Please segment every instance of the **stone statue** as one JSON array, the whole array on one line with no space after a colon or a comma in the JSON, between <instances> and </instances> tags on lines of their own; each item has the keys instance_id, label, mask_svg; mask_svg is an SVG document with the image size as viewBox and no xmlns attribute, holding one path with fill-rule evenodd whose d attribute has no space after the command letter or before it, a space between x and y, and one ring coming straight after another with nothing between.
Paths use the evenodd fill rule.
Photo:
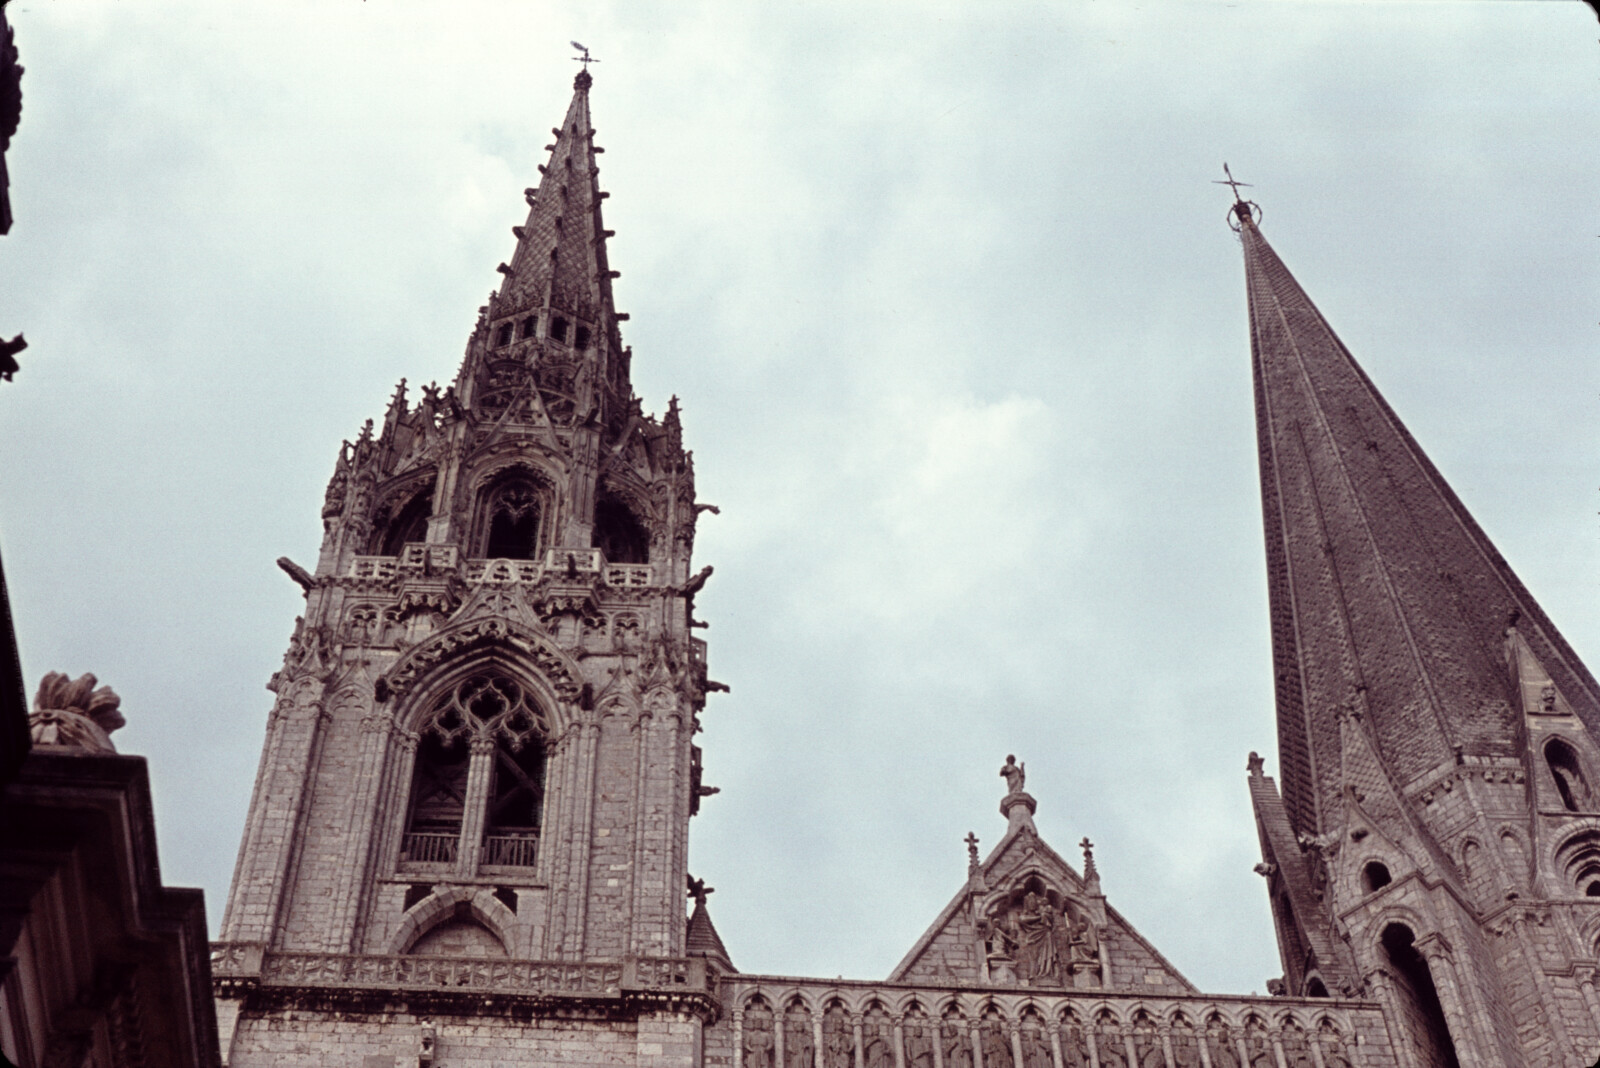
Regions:
<instances>
[{"instance_id":1,"label":"stone statue","mask_svg":"<svg viewBox=\"0 0 1600 1068\"><path fill-rule=\"evenodd\" d=\"M92 752L116 753L108 735L126 724L119 710L120 698L108 686L96 689L97 677L87 673L74 680L59 672L51 672L44 676L39 687L29 719L31 737L34 744L77 748Z\"/></svg>"},{"instance_id":2,"label":"stone statue","mask_svg":"<svg viewBox=\"0 0 1600 1068\"><path fill-rule=\"evenodd\" d=\"M760 1017L752 1020L752 1026L745 1029L743 1033L743 1065L747 1068L772 1068L772 1057L774 1041L771 1031L766 1026L768 1022L763 1013Z\"/></svg>"},{"instance_id":3,"label":"stone statue","mask_svg":"<svg viewBox=\"0 0 1600 1068\"><path fill-rule=\"evenodd\" d=\"M933 1045L930 1028L925 1022L919 1020L915 1021L908 1019L904 1026L903 1036L905 1059L907 1068L933 1068Z\"/></svg>"},{"instance_id":4,"label":"stone statue","mask_svg":"<svg viewBox=\"0 0 1600 1068\"><path fill-rule=\"evenodd\" d=\"M1025 784L1025 764L1019 764L1014 755L1007 755L1005 764L1000 770L999 774L1007 781L1007 796L1022 792Z\"/></svg>"},{"instance_id":5,"label":"stone statue","mask_svg":"<svg viewBox=\"0 0 1600 1068\"><path fill-rule=\"evenodd\" d=\"M946 1022L942 1030L943 1068L972 1068L973 1060L973 1050L964 1022L959 1017Z\"/></svg>"},{"instance_id":6,"label":"stone statue","mask_svg":"<svg viewBox=\"0 0 1600 1068\"><path fill-rule=\"evenodd\" d=\"M1021 977L1031 982L1038 980L1054 980L1059 983L1065 975L1057 954L1058 941L1056 934L1060 921L1049 901L1037 892L1031 891L1026 894L1021 909L1014 915L1018 937L1018 963Z\"/></svg>"},{"instance_id":7,"label":"stone statue","mask_svg":"<svg viewBox=\"0 0 1600 1068\"><path fill-rule=\"evenodd\" d=\"M791 1009L786 1018L784 1058L785 1062L784 1068L815 1068L815 1051L810 1015L802 1010L798 1011Z\"/></svg>"},{"instance_id":8,"label":"stone statue","mask_svg":"<svg viewBox=\"0 0 1600 1068\"><path fill-rule=\"evenodd\" d=\"M824 1068L853 1068L853 1037L847 1016L843 1009L836 1005L825 1014L824 1023Z\"/></svg>"},{"instance_id":9,"label":"stone statue","mask_svg":"<svg viewBox=\"0 0 1600 1068\"><path fill-rule=\"evenodd\" d=\"M1023 1060L1021 1068L1052 1068L1052 1058L1050 1048L1036 1020L1030 1020L1020 1028L1019 1036Z\"/></svg>"},{"instance_id":10,"label":"stone statue","mask_svg":"<svg viewBox=\"0 0 1600 1068\"><path fill-rule=\"evenodd\" d=\"M984 1068L1014 1068L1011 1045L1001 1023L997 1020L986 1020L980 1030L980 1041Z\"/></svg>"}]
</instances>

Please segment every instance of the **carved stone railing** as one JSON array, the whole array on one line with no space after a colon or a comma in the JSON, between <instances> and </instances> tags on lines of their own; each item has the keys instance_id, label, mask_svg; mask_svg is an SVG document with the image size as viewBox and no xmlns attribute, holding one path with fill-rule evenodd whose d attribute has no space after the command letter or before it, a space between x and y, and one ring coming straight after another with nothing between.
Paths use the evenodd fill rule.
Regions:
<instances>
[{"instance_id":1,"label":"carved stone railing","mask_svg":"<svg viewBox=\"0 0 1600 1068\"><path fill-rule=\"evenodd\" d=\"M399 558L390 556L358 556L352 561L348 577L359 579L384 581L393 579L398 574Z\"/></svg>"},{"instance_id":2,"label":"carved stone railing","mask_svg":"<svg viewBox=\"0 0 1600 1068\"><path fill-rule=\"evenodd\" d=\"M607 564L604 570L604 580L607 585L614 588L644 588L652 585L653 569L649 564Z\"/></svg>"},{"instance_id":3,"label":"carved stone railing","mask_svg":"<svg viewBox=\"0 0 1600 1068\"><path fill-rule=\"evenodd\" d=\"M423 568L435 570L452 570L457 566L459 558L459 548L452 544L407 543L403 548L399 560L401 568Z\"/></svg>"},{"instance_id":4,"label":"carved stone railing","mask_svg":"<svg viewBox=\"0 0 1600 1068\"><path fill-rule=\"evenodd\" d=\"M623 975L621 963L560 962L418 956L371 956L285 953L267 955L260 976L262 984L276 985L412 989L490 990L503 993L562 993L615 994L620 992Z\"/></svg>"},{"instance_id":5,"label":"carved stone railing","mask_svg":"<svg viewBox=\"0 0 1600 1068\"><path fill-rule=\"evenodd\" d=\"M454 863L458 857L459 835L446 833L406 833L403 838L401 858L401 863Z\"/></svg>"},{"instance_id":6,"label":"carved stone railing","mask_svg":"<svg viewBox=\"0 0 1600 1068\"><path fill-rule=\"evenodd\" d=\"M475 585L481 582L533 584L547 578L558 580L569 574L586 578L599 576L607 586L618 589L641 589L655 585L653 566L646 564L608 564L600 549L549 549L542 559L462 559L457 546L410 543L405 546L399 556L358 556L352 560L348 573L349 578L376 581L394 580L403 571L422 569L436 572L451 571L460 567L467 582Z\"/></svg>"},{"instance_id":7,"label":"carved stone railing","mask_svg":"<svg viewBox=\"0 0 1600 1068\"><path fill-rule=\"evenodd\" d=\"M542 563L528 560L488 559L467 561L465 572L466 581L473 585L483 582L532 584L539 580L544 570Z\"/></svg>"},{"instance_id":8,"label":"carved stone railing","mask_svg":"<svg viewBox=\"0 0 1600 1068\"><path fill-rule=\"evenodd\" d=\"M485 837L482 863L489 866L534 867L537 858L538 838L532 835L490 835Z\"/></svg>"},{"instance_id":9,"label":"carved stone railing","mask_svg":"<svg viewBox=\"0 0 1600 1068\"><path fill-rule=\"evenodd\" d=\"M626 991L667 994L707 994L710 988L703 958L643 958L614 961L547 961L407 955L366 955L267 951L258 943L212 943L212 973L222 983L250 982L259 987L364 990L480 992L515 995L619 997Z\"/></svg>"}]
</instances>

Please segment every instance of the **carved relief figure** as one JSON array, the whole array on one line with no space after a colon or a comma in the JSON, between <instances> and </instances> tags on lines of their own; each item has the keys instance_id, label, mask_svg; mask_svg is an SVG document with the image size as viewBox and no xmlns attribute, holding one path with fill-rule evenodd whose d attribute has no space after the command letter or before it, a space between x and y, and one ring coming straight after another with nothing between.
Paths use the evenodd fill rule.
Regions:
<instances>
[{"instance_id":1,"label":"carved relief figure","mask_svg":"<svg viewBox=\"0 0 1600 1068\"><path fill-rule=\"evenodd\" d=\"M1345 1050L1341 1035L1330 1020L1324 1020L1319 1031L1319 1041L1321 1045L1322 1058L1325 1068L1352 1068L1350 1060Z\"/></svg>"},{"instance_id":2,"label":"carved relief figure","mask_svg":"<svg viewBox=\"0 0 1600 1068\"><path fill-rule=\"evenodd\" d=\"M1128 1068L1125 1045L1122 1037L1114 1019L1107 1015L1100 1017L1096 1024L1094 1035L1100 1068Z\"/></svg>"},{"instance_id":3,"label":"carved relief figure","mask_svg":"<svg viewBox=\"0 0 1600 1068\"><path fill-rule=\"evenodd\" d=\"M995 1010L991 1009L983 1019L980 1029L980 1042L984 1068L1015 1068L1012 1048L1003 1021Z\"/></svg>"},{"instance_id":4,"label":"carved relief figure","mask_svg":"<svg viewBox=\"0 0 1600 1068\"><path fill-rule=\"evenodd\" d=\"M1030 1012L1023 1019L1019 1032L1023 1061L1021 1068L1053 1068L1050 1048L1038 1017Z\"/></svg>"},{"instance_id":5,"label":"carved relief figure","mask_svg":"<svg viewBox=\"0 0 1600 1068\"><path fill-rule=\"evenodd\" d=\"M1193 1026L1186 1020L1179 1018L1173 1025L1170 1037L1175 1068L1201 1068L1201 1060L1197 1038Z\"/></svg>"},{"instance_id":6,"label":"carved relief figure","mask_svg":"<svg viewBox=\"0 0 1600 1068\"><path fill-rule=\"evenodd\" d=\"M815 1068L815 1051L811 1015L803 1005L796 1003L790 1007L785 1015L784 1032L784 1068Z\"/></svg>"},{"instance_id":7,"label":"carved relief figure","mask_svg":"<svg viewBox=\"0 0 1600 1068\"><path fill-rule=\"evenodd\" d=\"M1241 1068L1236 1044L1227 1024L1218 1017L1213 1017L1206 1038L1212 1068Z\"/></svg>"},{"instance_id":8,"label":"carved relief figure","mask_svg":"<svg viewBox=\"0 0 1600 1068\"><path fill-rule=\"evenodd\" d=\"M903 1038L905 1058L907 1068L934 1068L932 1029L925 1017L918 1013L906 1017L903 1027Z\"/></svg>"},{"instance_id":9,"label":"carved relief figure","mask_svg":"<svg viewBox=\"0 0 1600 1068\"><path fill-rule=\"evenodd\" d=\"M893 1068L894 1060L891 1023L881 1006L875 1006L866 1016L863 1022L863 1060L866 1068Z\"/></svg>"},{"instance_id":10,"label":"carved relief figure","mask_svg":"<svg viewBox=\"0 0 1600 1068\"><path fill-rule=\"evenodd\" d=\"M1165 1055L1154 1023L1148 1016L1141 1013L1135 1024L1134 1033L1135 1054L1137 1058L1138 1068L1166 1068Z\"/></svg>"},{"instance_id":11,"label":"carved relief figure","mask_svg":"<svg viewBox=\"0 0 1600 1068\"><path fill-rule=\"evenodd\" d=\"M1281 1045L1288 1068L1314 1068L1314 1063L1310 1053L1308 1041L1303 1030L1292 1021L1284 1026L1281 1037Z\"/></svg>"},{"instance_id":12,"label":"carved relief figure","mask_svg":"<svg viewBox=\"0 0 1600 1068\"><path fill-rule=\"evenodd\" d=\"M759 1002L752 1002L744 1014L742 1047L744 1068L773 1068L772 1062L774 1043L772 1029L773 1021L771 1012Z\"/></svg>"},{"instance_id":13,"label":"carved relief figure","mask_svg":"<svg viewBox=\"0 0 1600 1068\"><path fill-rule=\"evenodd\" d=\"M969 1036L963 1019L957 1014L947 1015L941 1033L943 1068L973 1068L973 1053Z\"/></svg>"},{"instance_id":14,"label":"carved relief figure","mask_svg":"<svg viewBox=\"0 0 1600 1068\"><path fill-rule=\"evenodd\" d=\"M853 1040L851 1026L844 1008L836 1001L825 1013L823 1022L824 1068L853 1068Z\"/></svg>"},{"instance_id":15,"label":"carved relief figure","mask_svg":"<svg viewBox=\"0 0 1600 1068\"><path fill-rule=\"evenodd\" d=\"M1069 1016L1063 1023L1060 1032L1060 1040L1063 1068L1085 1068L1089 1063L1086 1040L1081 1026L1076 1019Z\"/></svg>"},{"instance_id":16,"label":"carved relief figure","mask_svg":"<svg viewBox=\"0 0 1600 1068\"><path fill-rule=\"evenodd\" d=\"M1250 1068L1276 1068L1276 1059L1263 1024L1259 1020L1253 1019L1247 1024L1245 1043L1245 1048Z\"/></svg>"},{"instance_id":17,"label":"carved relief figure","mask_svg":"<svg viewBox=\"0 0 1600 1068\"><path fill-rule=\"evenodd\" d=\"M1015 892L993 908L983 930L990 980L1000 983L1018 982L1037 987L1100 986L1099 936L1087 914L1068 901L1057 906L1038 880L1031 880L1020 894Z\"/></svg>"}]
</instances>

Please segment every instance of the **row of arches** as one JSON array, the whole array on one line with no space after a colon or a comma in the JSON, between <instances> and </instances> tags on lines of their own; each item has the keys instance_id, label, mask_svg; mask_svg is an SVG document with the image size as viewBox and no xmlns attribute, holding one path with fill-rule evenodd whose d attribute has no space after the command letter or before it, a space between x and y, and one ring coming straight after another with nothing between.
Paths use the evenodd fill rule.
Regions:
<instances>
[{"instance_id":1,"label":"row of arches","mask_svg":"<svg viewBox=\"0 0 1600 1068\"><path fill-rule=\"evenodd\" d=\"M557 494L547 477L529 467L515 466L495 476L479 491L470 529L465 536L469 557L517 560L539 559L554 542L553 524ZM596 500L591 545L602 550L609 563L642 564L649 562L650 533L626 501L603 491ZM369 555L398 556L406 544L425 540L429 521L434 512L432 482L379 509L366 547Z\"/></svg>"},{"instance_id":2,"label":"row of arches","mask_svg":"<svg viewBox=\"0 0 1600 1068\"><path fill-rule=\"evenodd\" d=\"M1160 1017L1143 1007L1125 1007L1125 1016L1108 1004L1081 1012L1071 1006L1055 1014L1029 1002L1013 1017L991 1001L968 1013L952 1002L939 1011L936 1002L925 1008L915 994L894 1014L876 997L854 1012L835 996L815 1008L797 994L778 1011L763 994L747 997L735 1017L737 1068L1091 1068L1279 1068L1279 1051L1289 1068L1351 1068L1346 1030L1326 1014L1307 1024L1292 1013L1283 1013L1274 1028L1258 1013L1247 1009L1235 1019L1214 1008L1201 1023L1180 1008Z\"/></svg>"}]
</instances>

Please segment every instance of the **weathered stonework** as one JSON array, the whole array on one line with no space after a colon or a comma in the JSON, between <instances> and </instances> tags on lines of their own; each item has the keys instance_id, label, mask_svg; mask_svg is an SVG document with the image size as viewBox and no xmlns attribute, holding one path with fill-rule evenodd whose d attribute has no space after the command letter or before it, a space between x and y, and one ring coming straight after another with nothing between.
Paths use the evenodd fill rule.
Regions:
<instances>
[{"instance_id":1,"label":"weathered stonework","mask_svg":"<svg viewBox=\"0 0 1600 1068\"><path fill-rule=\"evenodd\" d=\"M1283 795L1253 757L1249 778L1284 964L1270 997L1213 997L1197 990L1105 900L1088 839L1078 869L1038 837L1023 763L1005 760L1004 836L984 860L970 835L968 879L884 983L740 975L708 917L705 886L686 872L688 822L708 794L694 737L711 682L692 607L711 570L690 571L697 505L675 401L658 421L634 397L613 306L585 72L553 144L501 286L482 310L454 384L409 404L403 381L383 421L343 446L323 504L325 537L314 573L280 560L307 597L280 672L245 836L213 963L224 1050L232 1065L573 1065L747 1068L1362 1068L1585 1064L1600 1047L1600 778L1600 691L1490 549L1239 208L1251 295L1285 785Z\"/></svg>"}]
</instances>

